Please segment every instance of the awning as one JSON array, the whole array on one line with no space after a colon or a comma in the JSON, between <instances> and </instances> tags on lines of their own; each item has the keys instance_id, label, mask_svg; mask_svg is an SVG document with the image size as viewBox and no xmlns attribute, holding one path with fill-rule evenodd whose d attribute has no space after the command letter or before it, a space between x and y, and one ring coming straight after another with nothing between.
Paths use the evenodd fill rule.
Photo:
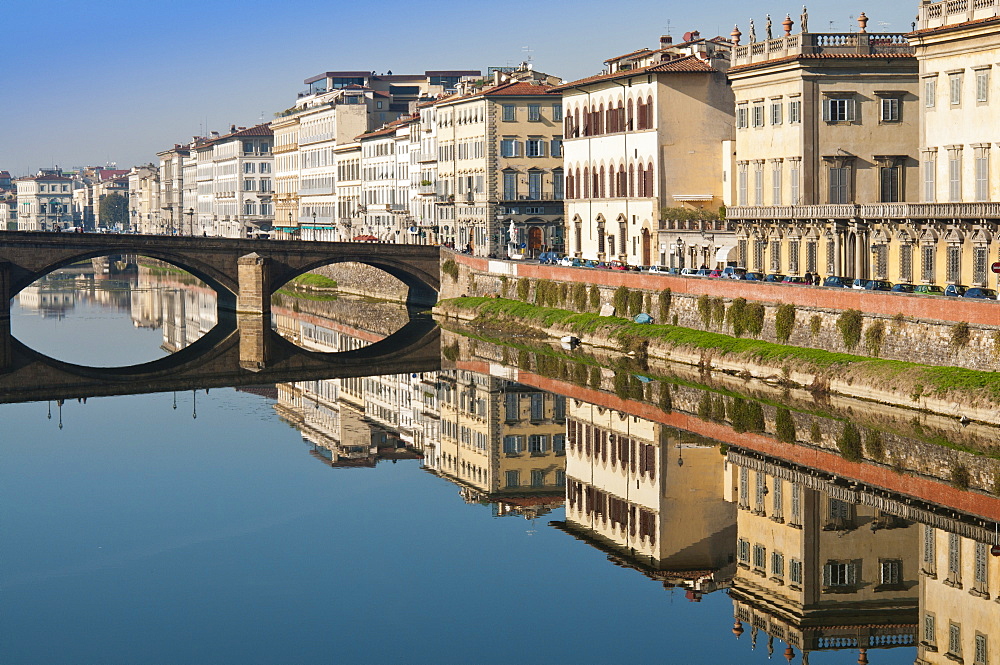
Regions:
<instances>
[{"instance_id":1,"label":"awning","mask_svg":"<svg viewBox=\"0 0 1000 665\"><path fill-rule=\"evenodd\" d=\"M721 241L717 248L715 259L716 263L725 263L729 261L729 255L731 250L736 246L737 242L735 239L728 239Z\"/></svg>"}]
</instances>

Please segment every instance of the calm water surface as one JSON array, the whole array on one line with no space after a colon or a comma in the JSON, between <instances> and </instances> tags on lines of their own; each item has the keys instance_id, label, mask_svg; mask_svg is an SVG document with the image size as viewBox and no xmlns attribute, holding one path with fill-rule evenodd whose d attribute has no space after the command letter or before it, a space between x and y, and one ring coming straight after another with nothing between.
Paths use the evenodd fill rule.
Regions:
<instances>
[{"instance_id":1,"label":"calm water surface","mask_svg":"<svg viewBox=\"0 0 1000 665\"><path fill-rule=\"evenodd\" d=\"M0 406L3 463L0 467L0 663L633 663L767 663L767 633L757 634L755 651L749 622L739 640L733 634L734 602L723 588L690 601L691 594L609 560L608 552L548 524L568 520L561 497L545 507L491 503L470 484L452 483L444 445L425 461L384 453L370 466L331 467L331 454L315 444L323 422L319 399L293 398L283 411L273 387L247 392L229 389ZM190 311L212 309L189 292L185 313L178 313L176 285L157 286L123 279L110 288L63 291L64 300L43 306L27 297L13 305L15 335L33 348L71 362L96 365L130 364L156 358L196 337L189 329L211 327ZM914 663L915 648L868 651L871 663ZM810 653L810 663L855 663L856 650ZM174 320L156 325L148 305L155 300ZM784 660L785 643L775 639L773 660ZM687 468L697 467L698 446L692 447ZM323 392L316 384L298 390Z\"/></svg>"}]
</instances>

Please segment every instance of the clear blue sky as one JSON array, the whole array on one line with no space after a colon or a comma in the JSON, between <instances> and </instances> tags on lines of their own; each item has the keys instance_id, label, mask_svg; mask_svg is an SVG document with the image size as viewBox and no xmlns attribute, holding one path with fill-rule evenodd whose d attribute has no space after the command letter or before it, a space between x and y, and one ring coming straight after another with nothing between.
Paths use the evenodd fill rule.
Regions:
<instances>
[{"instance_id":1,"label":"clear blue sky","mask_svg":"<svg viewBox=\"0 0 1000 665\"><path fill-rule=\"evenodd\" d=\"M797 21L802 4L784 1L767 4L722 0L709 4L639 0L611 4L594 0L543 3L514 0L501 4L469 0L461 4L432 0L417 3L388 0L379 3L310 0L262 1L123 0L69 1L6 0L2 10L4 37L0 44L4 73L0 90L3 127L0 143L0 168L19 176L52 164L67 167L117 162L120 168L156 160L155 153L211 129L224 130L232 124L250 126L293 104L304 78L334 68L412 73L432 69L481 69L520 62L529 52L536 68L571 80L599 72L604 59L642 47L653 47L668 27L675 40L688 30L700 30L703 35L728 34L737 22L745 35L752 16L762 37L765 12L770 12L777 33L786 12ZM907 32L917 11L917 0L871 0L856 6L825 0L809 6L811 31L847 31L857 28L851 17L863 11L870 17L869 31Z\"/></svg>"}]
</instances>

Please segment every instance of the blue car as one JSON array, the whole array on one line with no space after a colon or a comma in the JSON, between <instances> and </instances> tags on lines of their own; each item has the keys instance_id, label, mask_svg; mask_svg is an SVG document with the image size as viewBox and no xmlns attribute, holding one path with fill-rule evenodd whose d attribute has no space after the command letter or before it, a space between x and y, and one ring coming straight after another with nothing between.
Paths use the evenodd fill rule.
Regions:
<instances>
[{"instance_id":1,"label":"blue car","mask_svg":"<svg viewBox=\"0 0 1000 665\"><path fill-rule=\"evenodd\" d=\"M988 299L997 300L997 291L989 288L974 287L966 290L962 297L980 299Z\"/></svg>"}]
</instances>

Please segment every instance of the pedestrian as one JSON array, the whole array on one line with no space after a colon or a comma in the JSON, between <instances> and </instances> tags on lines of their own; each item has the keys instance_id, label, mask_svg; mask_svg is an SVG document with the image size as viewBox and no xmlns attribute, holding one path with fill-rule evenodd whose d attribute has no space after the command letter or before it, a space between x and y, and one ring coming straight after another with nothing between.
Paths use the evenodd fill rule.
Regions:
<instances>
[{"instance_id":1,"label":"pedestrian","mask_svg":"<svg viewBox=\"0 0 1000 665\"><path fill-rule=\"evenodd\" d=\"M820 276L819 275L818 271L814 274L813 279L813 285L818 286L821 284Z\"/></svg>"},{"instance_id":2,"label":"pedestrian","mask_svg":"<svg viewBox=\"0 0 1000 665\"><path fill-rule=\"evenodd\" d=\"M812 275L811 271L807 271L804 276L806 281L807 286L808 285L812 285L813 283Z\"/></svg>"}]
</instances>

